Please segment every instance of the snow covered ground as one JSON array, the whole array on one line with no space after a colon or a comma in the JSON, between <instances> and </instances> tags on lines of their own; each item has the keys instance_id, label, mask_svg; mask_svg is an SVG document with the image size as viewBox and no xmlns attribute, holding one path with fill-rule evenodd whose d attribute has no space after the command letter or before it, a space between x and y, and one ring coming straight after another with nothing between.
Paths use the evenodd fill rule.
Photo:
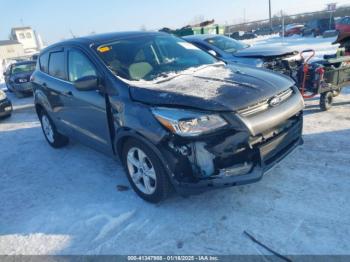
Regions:
<instances>
[{"instance_id":1,"label":"snow covered ground","mask_svg":"<svg viewBox=\"0 0 350 262\"><path fill-rule=\"evenodd\" d=\"M42 134L38 120L31 105L32 98L18 99L11 97L16 107L12 117L0 122L0 254L192 254L270 254L242 234L245 229L266 245L283 254L350 254L350 210L349 206L350 192L350 88L346 88L336 100L334 108L328 112L319 112L317 99L307 101L305 113L304 144L256 184L210 191L200 195L183 198L176 195L158 205L149 204L141 200L132 190L118 191L117 185L129 185L124 173L119 163L73 141L67 148L56 150L49 147Z\"/></svg>"}]
</instances>

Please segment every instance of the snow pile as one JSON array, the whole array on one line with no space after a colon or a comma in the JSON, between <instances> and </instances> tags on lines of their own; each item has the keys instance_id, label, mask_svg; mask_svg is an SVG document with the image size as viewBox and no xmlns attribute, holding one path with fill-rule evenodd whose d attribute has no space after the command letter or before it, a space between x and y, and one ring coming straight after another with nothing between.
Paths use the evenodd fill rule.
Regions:
<instances>
[{"instance_id":1,"label":"snow pile","mask_svg":"<svg viewBox=\"0 0 350 262\"><path fill-rule=\"evenodd\" d=\"M69 246L71 237L67 235L49 235L41 233L37 233L33 234L29 234L25 235L15 234L0 236L0 255L7 255L28 254L41 255L50 254L54 254L65 248ZM1 247L5 247L5 246L9 248L3 249Z\"/></svg>"}]
</instances>

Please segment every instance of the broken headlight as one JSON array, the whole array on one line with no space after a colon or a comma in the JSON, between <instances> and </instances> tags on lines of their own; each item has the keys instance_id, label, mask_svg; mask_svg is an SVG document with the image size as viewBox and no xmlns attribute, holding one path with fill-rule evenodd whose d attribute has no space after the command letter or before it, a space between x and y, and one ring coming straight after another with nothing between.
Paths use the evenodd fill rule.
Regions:
<instances>
[{"instance_id":1,"label":"broken headlight","mask_svg":"<svg viewBox=\"0 0 350 262\"><path fill-rule=\"evenodd\" d=\"M187 137L196 136L212 132L227 125L227 122L223 118L218 115L214 114L208 114L197 112L184 110L180 109L164 108L153 108L152 112L155 117L162 125L173 133L182 136Z\"/></svg>"}]
</instances>

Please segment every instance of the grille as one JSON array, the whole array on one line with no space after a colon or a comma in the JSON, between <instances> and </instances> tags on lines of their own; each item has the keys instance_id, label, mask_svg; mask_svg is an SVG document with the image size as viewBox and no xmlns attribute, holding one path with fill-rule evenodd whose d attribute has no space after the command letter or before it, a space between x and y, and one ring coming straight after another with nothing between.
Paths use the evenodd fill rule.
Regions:
<instances>
[{"instance_id":1,"label":"grille","mask_svg":"<svg viewBox=\"0 0 350 262\"><path fill-rule=\"evenodd\" d=\"M292 90L291 88L284 91L269 99L264 100L258 103L238 111L239 114L244 117L254 115L258 113L267 110L270 106L271 108L270 101L275 98L279 100L279 104L282 103L288 99L293 93L293 88Z\"/></svg>"}]
</instances>

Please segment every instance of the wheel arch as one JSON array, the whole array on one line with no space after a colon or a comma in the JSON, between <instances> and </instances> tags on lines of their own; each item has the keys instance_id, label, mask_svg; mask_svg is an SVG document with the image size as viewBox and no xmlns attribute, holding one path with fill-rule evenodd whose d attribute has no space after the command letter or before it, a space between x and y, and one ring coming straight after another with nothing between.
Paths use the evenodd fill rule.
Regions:
<instances>
[{"instance_id":1,"label":"wheel arch","mask_svg":"<svg viewBox=\"0 0 350 262\"><path fill-rule=\"evenodd\" d=\"M123 147L125 143L128 139L134 139L139 140L144 143L150 147L155 151L159 151L153 143L152 143L145 137L141 134L134 130L130 128L124 128L121 130L119 130L115 136L114 147L116 153L120 160ZM160 151L159 154L160 156Z\"/></svg>"},{"instance_id":2,"label":"wheel arch","mask_svg":"<svg viewBox=\"0 0 350 262\"><path fill-rule=\"evenodd\" d=\"M176 183L173 177L174 177L173 173L167 162L164 158L161 152L157 147L155 144L154 144L148 139L133 129L125 128L124 129L118 132L115 137L114 145L114 149L119 160L122 162L122 153L123 147L126 141L130 139L134 139L138 140L146 145L151 149L153 150L153 151L160 160L161 161L172 184L175 185Z\"/></svg>"},{"instance_id":3,"label":"wheel arch","mask_svg":"<svg viewBox=\"0 0 350 262\"><path fill-rule=\"evenodd\" d=\"M35 90L34 95L34 101L36 113L40 116L39 113L43 111L42 110L46 111L48 113L52 112L52 109L50 104L49 101L44 93L40 90Z\"/></svg>"}]
</instances>

